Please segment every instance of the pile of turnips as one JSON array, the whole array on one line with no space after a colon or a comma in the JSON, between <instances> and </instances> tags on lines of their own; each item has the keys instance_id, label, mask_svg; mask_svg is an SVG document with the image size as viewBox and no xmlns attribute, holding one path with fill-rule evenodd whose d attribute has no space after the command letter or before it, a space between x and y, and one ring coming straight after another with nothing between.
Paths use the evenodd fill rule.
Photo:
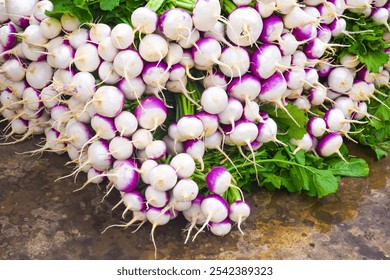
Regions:
<instances>
[{"instance_id":1,"label":"pile of turnips","mask_svg":"<svg viewBox=\"0 0 390 280\"><path fill-rule=\"evenodd\" d=\"M44 134L45 143L35 152L48 151L68 155L76 169L69 176L87 172L87 181L79 190L90 184L107 183L107 195L116 188L121 197L116 207L124 205L123 218L131 211L133 217L129 222L113 226L127 227L136 222L142 225L148 220L152 225L152 240L155 228L165 224L182 213L189 223L186 243L194 227L198 229L192 240L207 227L214 235L226 235L235 223L241 232L241 224L250 215L250 208L229 169L215 161L212 168L205 168L204 154L213 151L223 154L226 163L236 166L226 150L236 149L243 158L257 167L255 153L270 141L278 145L295 145L294 154L302 150L326 157L336 154L345 160L339 150L354 124L365 122L372 117L367 111L369 100L377 99L378 88L389 84L390 63L385 64L377 73L368 72L356 56L345 56L338 65L331 59L336 47L344 47L332 43L331 39L340 34L347 34L344 11L361 12L388 28L390 5L387 1L353 0L304 0L268 0L260 1L234 0L229 3L235 7L229 14L223 13L220 0L185 1L194 3L192 12L179 8L172 8L159 15L147 6L136 9L129 17L129 22L110 26L104 23L82 23L69 13L57 18L47 16L45 12L56 9L50 0L4 1L0 2L0 60L1 114L8 122L4 135L5 140L21 135L16 140L3 143L8 144L23 141L33 135ZM278 139L278 123L261 107L266 106L286 112L296 125L300 126L286 107L293 103L311 117L306 125L307 133L300 139L291 139L288 144ZM323 116L314 114L313 107L325 111ZM383 39L390 42L390 32L384 32ZM169 118L172 110L177 119Z\"/></svg>"}]
</instances>

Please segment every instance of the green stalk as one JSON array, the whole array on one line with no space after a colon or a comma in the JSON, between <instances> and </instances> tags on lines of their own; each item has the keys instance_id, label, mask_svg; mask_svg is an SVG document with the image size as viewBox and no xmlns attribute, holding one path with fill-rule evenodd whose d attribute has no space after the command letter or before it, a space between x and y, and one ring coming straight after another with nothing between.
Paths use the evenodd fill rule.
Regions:
<instances>
[{"instance_id":1,"label":"green stalk","mask_svg":"<svg viewBox=\"0 0 390 280\"><path fill-rule=\"evenodd\" d=\"M238 7L230 0L223 0L222 3L222 10L229 14Z\"/></svg>"}]
</instances>

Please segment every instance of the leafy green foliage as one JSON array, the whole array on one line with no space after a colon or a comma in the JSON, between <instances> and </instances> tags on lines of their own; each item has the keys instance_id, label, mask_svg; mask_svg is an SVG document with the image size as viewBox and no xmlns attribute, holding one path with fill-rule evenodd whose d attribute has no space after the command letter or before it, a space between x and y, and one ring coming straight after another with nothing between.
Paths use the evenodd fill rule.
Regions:
<instances>
[{"instance_id":1,"label":"leafy green foliage","mask_svg":"<svg viewBox=\"0 0 390 280\"><path fill-rule=\"evenodd\" d=\"M388 96L378 96L382 103L375 100L371 100L368 110L369 113L378 119L371 118L368 124L360 125L356 125L354 131L364 130L362 132L355 134L350 135L361 144L368 146L374 151L378 159L387 156L390 150L390 109L389 111L390 103L390 91L387 87L387 89L380 89Z\"/></svg>"},{"instance_id":2,"label":"leafy green foliage","mask_svg":"<svg viewBox=\"0 0 390 280\"><path fill-rule=\"evenodd\" d=\"M123 22L129 22L130 15L138 7L146 5L147 1L145 0L133 0L131 1L123 0L57 0L52 0L54 7L54 12L47 12L47 15L59 18L64 14L70 14L78 18L83 23L99 21L112 25Z\"/></svg>"},{"instance_id":3,"label":"leafy green foliage","mask_svg":"<svg viewBox=\"0 0 390 280\"><path fill-rule=\"evenodd\" d=\"M47 12L47 15L59 18L64 14L68 13L78 18L82 23L98 21L113 25L120 23L130 23L130 16L134 10L141 6L145 6L155 10L158 14L162 14L166 10L176 7L185 9L192 11L196 0L119 0L52 0L54 7L54 12Z\"/></svg>"},{"instance_id":4,"label":"leafy green foliage","mask_svg":"<svg viewBox=\"0 0 390 280\"><path fill-rule=\"evenodd\" d=\"M290 102L285 108L289 114L285 110L279 109L268 112L277 123L279 128L282 132L286 132L289 139L293 138L296 139L301 139L307 131L306 129L306 125L308 121L308 118L303 110L299 108L295 105Z\"/></svg>"},{"instance_id":5,"label":"leafy green foliage","mask_svg":"<svg viewBox=\"0 0 390 280\"><path fill-rule=\"evenodd\" d=\"M352 18L358 17L356 20L345 18L347 22L347 30L353 32L349 35L344 33L335 38L335 42L340 44L349 45L349 47L340 49L338 56L338 60L346 54L350 54L358 56L360 62L367 66L368 70L373 73L377 73L380 67L384 65L389 59L389 55L383 51L390 46L384 41L382 37L386 27L375 22L370 17L366 18L361 14L347 13L346 15Z\"/></svg>"},{"instance_id":6,"label":"leafy green foliage","mask_svg":"<svg viewBox=\"0 0 390 280\"><path fill-rule=\"evenodd\" d=\"M256 168L253 162L245 159L236 151L236 148L225 148L228 154L234 161L235 167L228 161L217 151L208 151L204 158L205 166L204 172L198 173L192 178L200 185L204 185L204 179L203 174L208 172L217 163L223 164L231 173L236 180L238 186L248 193L253 189L253 184L264 187L271 191L284 188L291 192L305 193L311 196L323 197L336 192L338 188L339 181L341 176L366 177L369 170L367 163L362 159L352 158L345 162L337 156L333 156L328 158L322 158L306 152L300 151L294 155L292 154L293 146L281 147L270 143L265 145L255 152L256 164ZM248 152L247 157L252 158ZM236 167L241 172L237 173Z\"/></svg>"}]
</instances>

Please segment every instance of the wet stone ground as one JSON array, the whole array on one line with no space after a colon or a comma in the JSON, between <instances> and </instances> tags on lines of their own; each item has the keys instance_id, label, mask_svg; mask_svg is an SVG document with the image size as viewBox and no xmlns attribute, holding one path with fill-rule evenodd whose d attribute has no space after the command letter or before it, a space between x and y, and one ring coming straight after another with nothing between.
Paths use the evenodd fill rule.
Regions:
<instances>
[{"instance_id":1,"label":"wet stone ground","mask_svg":"<svg viewBox=\"0 0 390 280\"><path fill-rule=\"evenodd\" d=\"M368 160L371 170L370 177L358 179L354 178L343 179L337 194L320 199L280 191L271 193L261 189L247 199L252 206L252 215L243 225L245 235L241 235L236 227L227 237L217 237L208 232L200 234L195 242L184 244L186 222L182 216L163 226L156 229L155 237L158 248L158 259L390 259L390 159L375 162L371 153L354 149L352 153L362 156ZM85 179L85 175L80 175L76 183L70 178L54 182L58 177L71 173L71 166L64 167L68 157L48 153L32 156L21 155L16 153L35 149L37 140L31 140L24 143L10 146L0 146L0 259L154 259L154 250L150 237L151 225L145 225L135 233L131 233L132 228L125 230L115 228L101 234L102 230L109 225L119 222L123 207L110 211L118 200L118 194L112 194L101 204L104 188L90 185L76 194L73 190L80 187Z\"/></svg>"}]
</instances>

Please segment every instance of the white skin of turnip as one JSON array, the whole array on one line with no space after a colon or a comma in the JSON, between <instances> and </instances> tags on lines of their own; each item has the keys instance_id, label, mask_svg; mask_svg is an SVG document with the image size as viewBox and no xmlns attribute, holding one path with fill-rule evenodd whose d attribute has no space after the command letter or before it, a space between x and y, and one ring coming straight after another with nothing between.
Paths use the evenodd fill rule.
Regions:
<instances>
[{"instance_id":1,"label":"white skin of turnip","mask_svg":"<svg viewBox=\"0 0 390 280\"><path fill-rule=\"evenodd\" d=\"M114 46L118 49L122 50L126 49L132 45L134 40L134 32L130 25L123 23L119 23L121 24L118 24L112 29L111 34L111 39Z\"/></svg>"},{"instance_id":2,"label":"white skin of turnip","mask_svg":"<svg viewBox=\"0 0 390 280\"><path fill-rule=\"evenodd\" d=\"M259 13L255 9L248 7L242 7L237 9L236 9L229 15L226 32L228 38L235 44L239 46L251 46L255 44L261 33L263 26L263 22Z\"/></svg>"},{"instance_id":3,"label":"white skin of turnip","mask_svg":"<svg viewBox=\"0 0 390 280\"><path fill-rule=\"evenodd\" d=\"M172 166L165 164L161 164L156 166L149 171L149 179L151 186L157 190L162 191L167 191L173 188L175 185L177 181L177 175L175 170Z\"/></svg>"},{"instance_id":4,"label":"white skin of turnip","mask_svg":"<svg viewBox=\"0 0 390 280\"><path fill-rule=\"evenodd\" d=\"M168 54L168 43L166 39L160 35L156 34L150 34L143 37L139 45L139 49L138 49L141 57L145 60L149 62L157 62L162 61L164 57Z\"/></svg>"},{"instance_id":5,"label":"white skin of turnip","mask_svg":"<svg viewBox=\"0 0 390 280\"><path fill-rule=\"evenodd\" d=\"M169 201L169 197L168 192L164 191L159 191L155 189L151 186L148 186L145 190L146 207L148 208L149 206L147 205L150 205L154 207L159 207L159 208L163 207L167 205Z\"/></svg>"},{"instance_id":6,"label":"white skin of turnip","mask_svg":"<svg viewBox=\"0 0 390 280\"><path fill-rule=\"evenodd\" d=\"M133 11L131 15L131 22L135 29L135 31L137 31L144 34L149 34L153 33L156 29L158 22L158 17L154 10L151 9L146 7L140 7Z\"/></svg>"},{"instance_id":7,"label":"white skin of turnip","mask_svg":"<svg viewBox=\"0 0 390 280\"><path fill-rule=\"evenodd\" d=\"M102 23L89 23L87 24L91 27L89 33L90 41L94 43L99 43L104 39L110 36L111 32L111 28L106 24Z\"/></svg>"},{"instance_id":8,"label":"white skin of turnip","mask_svg":"<svg viewBox=\"0 0 390 280\"><path fill-rule=\"evenodd\" d=\"M149 160L146 160L142 163L141 168L139 173L140 173L142 181L146 184L150 184L149 177L149 171L153 168L159 164L156 161L148 159Z\"/></svg>"},{"instance_id":9,"label":"white skin of turnip","mask_svg":"<svg viewBox=\"0 0 390 280\"><path fill-rule=\"evenodd\" d=\"M186 140L189 139L194 139L198 138L202 136L204 131L204 127L202 122L198 117L194 116L184 116L178 120L177 125L177 130L181 137Z\"/></svg>"},{"instance_id":10,"label":"white skin of turnip","mask_svg":"<svg viewBox=\"0 0 390 280\"><path fill-rule=\"evenodd\" d=\"M136 117L130 112L126 111L122 111L119 115L115 117L114 122L115 122L115 126L117 130L121 136L129 137L130 136L137 130L138 124Z\"/></svg>"},{"instance_id":11,"label":"white skin of turnip","mask_svg":"<svg viewBox=\"0 0 390 280\"><path fill-rule=\"evenodd\" d=\"M152 133L148 130L144 129L137 129L132 135L132 141L135 148L139 150L144 150L148 144L152 142L153 141L153 137Z\"/></svg>"},{"instance_id":12,"label":"white skin of turnip","mask_svg":"<svg viewBox=\"0 0 390 280\"><path fill-rule=\"evenodd\" d=\"M204 110L205 111L211 114L217 114L222 112L226 107L228 103L228 98L227 94L225 90L219 87L210 87L205 90L202 94L201 99L201 104Z\"/></svg>"},{"instance_id":13,"label":"white skin of turnip","mask_svg":"<svg viewBox=\"0 0 390 280\"><path fill-rule=\"evenodd\" d=\"M133 145L131 141L128 138L124 137L117 136L117 137L112 138L109 144L109 150L111 154L115 159L120 160L126 160L130 158L133 152Z\"/></svg>"},{"instance_id":14,"label":"white skin of turnip","mask_svg":"<svg viewBox=\"0 0 390 280\"><path fill-rule=\"evenodd\" d=\"M198 194L199 188L197 184L192 180L187 178L186 178L179 180L175 186L172 190L173 195L177 200L185 202L194 200Z\"/></svg>"},{"instance_id":15,"label":"white skin of turnip","mask_svg":"<svg viewBox=\"0 0 390 280\"><path fill-rule=\"evenodd\" d=\"M200 31L206 31L211 30L221 16L221 8L220 1L216 0L200 0L196 2L193 10L193 14L192 18L194 23L195 28Z\"/></svg>"},{"instance_id":16,"label":"white skin of turnip","mask_svg":"<svg viewBox=\"0 0 390 280\"><path fill-rule=\"evenodd\" d=\"M195 240L197 236L206 226L210 221L216 223L221 222L228 217L228 206L226 202L223 198L218 195L209 195L202 200L201 207L202 211L206 217L206 220L202 226L198 231L193 238L193 240Z\"/></svg>"},{"instance_id":17,"label":"white skin of turnip","mask_svg":"<svg viewBox=\"0 0 390 280\"><path fill-rule=\"evenodd\" d=\"M123 108L124 102L124 97L123 93L119 91L116 87L112 86L103 86L97 89L93 97L92 102L94 108L97 113L104 116L112 118L115 117L121 113Z\"/></svg>"},{"instance_id":18,"label":"white skin of turnip","mask_svg":"<svg viewBox=\"0 0 390 280\"><path fill-rule=\"evenodd\" d=\"M195 162L191 156L185 153L180 153L175 156L171 159L170 165L175 169L177 174L179 178L187 178L189 177L195 172L196 166Z\"/></svg>"},{"instance_id":19,"label":"white skin of turnip","mask_svg":"<svg viewBox=\"0 0 390 280\"><path fill-rule=\"evenodd\" d=\"M90 43L81 46L76 50L73 62L79 71L92 72L98 69L98 68L100 64L100 58L96 46Z\"/></svg>"},{"instance_id":20,"label":"white skin of turnip","mask_svg":"<svg viewBox=\"0 0 390 280\"><path fill-rule=\"evenodd\" d=\"M112 62L119 51L114 45L110 37L107 37L100 41L98 45L98 52L99 56L105 61L109 61Z\"/></svg>"},{"instance_id":21,"label":"white skin of turnip","mask_svg":"<svg viewBox=\"0 0 390 280\"><path fill-rule=\"evenodd\" d=\"M51 17L48 17L43 20L42 21L39 26L39 30L44 37L48 39L52 39L58 36L62 31L62 27L60 21L56 19Z\"/></svg>"}]
</instances>

